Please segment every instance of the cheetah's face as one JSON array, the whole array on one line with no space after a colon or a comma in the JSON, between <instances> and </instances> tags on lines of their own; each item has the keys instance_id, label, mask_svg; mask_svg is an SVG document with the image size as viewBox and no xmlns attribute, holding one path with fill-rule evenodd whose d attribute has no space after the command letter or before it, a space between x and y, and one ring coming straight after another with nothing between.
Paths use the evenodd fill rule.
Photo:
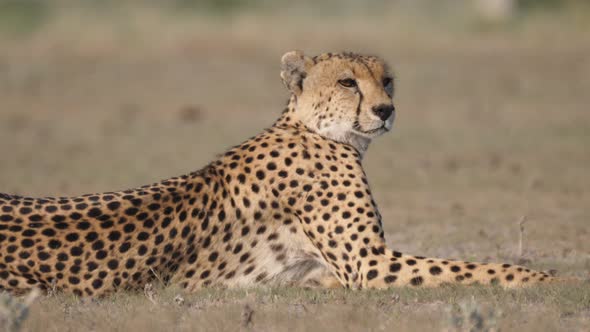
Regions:
<instances>
[{"instance_id":1,"label":"cheetah's face","mask_svg":"<svg viewBox=\"0 0 590 332\"><path fill-rule=\"evenodd\" d=\"M385 63L378 58L348 54L325 54L312 58L305 56L300 52L295 51L283 55L281 75L285 83L297 97L297 104L295 112L298 118L309 128L326 137L339 141L349 142L352 137L359 137L365 139L370 139L389 131L392 127L395 116L393 102L393 80Z\"/></svg>"}]
</instances>

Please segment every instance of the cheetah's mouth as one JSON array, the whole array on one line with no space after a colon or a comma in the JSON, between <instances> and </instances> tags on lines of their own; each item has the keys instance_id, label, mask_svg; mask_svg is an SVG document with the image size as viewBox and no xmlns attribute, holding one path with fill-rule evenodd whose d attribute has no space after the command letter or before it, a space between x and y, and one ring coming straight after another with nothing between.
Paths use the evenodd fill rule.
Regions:
<instances>
[{"instance_id":1,"label":"cheetah's mouth","mask_svg":"<svg viewBox=\"0 0 590 332\"><path fill-rule=\"evenodd\" d=\"M386 122L382 122L384 123L379 127L367 130L363 130L357 122L353 128L353 133L360 136L368 138L372 138L380 135L390 130L391 129L386 126Z\"/></svg>"},{"instance_id":2,"label":"cheetah's mouth","mask_svg":"<svg viewBox=\"0 0 590 332\"><path fill-rule=\"evenodd\" d=\"M366 131L364 131L368 134L374 134L380 132L385 132L389 131L384 121L383 125L377 128Z\"/></svg>"}]
</instances>

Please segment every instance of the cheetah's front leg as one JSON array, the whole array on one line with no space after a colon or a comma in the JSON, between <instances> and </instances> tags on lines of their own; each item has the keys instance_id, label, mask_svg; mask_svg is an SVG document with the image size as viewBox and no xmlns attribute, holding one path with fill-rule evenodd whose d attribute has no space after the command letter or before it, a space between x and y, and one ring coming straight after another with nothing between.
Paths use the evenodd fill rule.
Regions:
<instances>
[{"instance_id":1,"label":"cheetah's front leg","mask_svg":"<svg viewBox=\"0 0 590 332\"><path fill-rule=\"evenodd\" d=\"M315 181L309 181L305 195L301 195L295 191L285 197L290 206L296 207L295 211L308 238L321 254L324 263L342 285L348 288L383 288L395 286L437 286L444 283L479 284L498 284L509 287L556 280L547 274L508 264L490 264L448 260L407 255L386 248L380 217L359 162L349 173L355 176L336 177L337 172L326 172L318 174Z\"/></svg>"}]
</instances>

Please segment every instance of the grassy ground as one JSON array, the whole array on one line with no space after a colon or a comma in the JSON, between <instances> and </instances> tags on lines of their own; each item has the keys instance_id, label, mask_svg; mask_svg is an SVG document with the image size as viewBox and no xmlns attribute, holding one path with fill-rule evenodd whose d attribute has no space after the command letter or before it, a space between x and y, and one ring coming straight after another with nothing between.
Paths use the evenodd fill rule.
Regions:
<instances>
[{"instance_id":1,"label":"grassy ground","mask_svg":"<svg viewBox=\"0 0 590 332\"><path fill-rule=\"evenodd\" d=\"M590 94L590 46L587 42L588 18L578 12L556 15L542 14L498 26L446 12L445 17L387 8L375 13L332 15L320 13L257 15L248 13L214 18L198 15L163 14L151 8L101 12L69 8L33 31L0 35L0 191L38 196L69 195L133 187L197 169L219 153L269 125L278 116L287 97L277 75L280 54L295 47L313 53L329 50L350 50L379 54L391 62L398 76L397 101L398 116L394 132L373 142L364 162L383 218L388 241L393 248L411 253L473 260L523 262L534 268L559 270L559 274L586 278L590 270L590 152ZM438 290L399 290L376 292L319 291L286 289L235 291L209 290L193 295L182 294L184 305L175 304L176 290L159 290L154 304L142 294L119 294L109 299L82 301L62 295L44 298L32 306L24 330L187 330L191 329L322 330L335 326L342 330L454 330L463 316L482 317L484 323L505 330L581 330L590 323L590 287L583 285L508 291L492 288L446 288ZM518 254L519 220L526 215L522 256ZM252 323L246 322L251 308Z\"/></svg>"},{"instance_id":2,"label":"grassy ground","mask_svg":"<svg viewBox=\"0 0 590 332\"><path fill-rule=\"evenodd\" d=\"M365 331L468 330L473 326L475 331L506 330L534 331L545 330L556 330L581 331L590 324L589 306L590 296L590 287L571 287L546 287L533 289L509 291L494 287L446 288L432 290L416 289L403 289L387 291L368 291L358 292L339 290L322 291L284 288L280 289L223 290L209 289L193 295L181 294L170 288L156 293L151 302L142 294L121 294L102 300L82 300L63 296L44 298L30 311L32 318L25 322L25 330L64 331L101 330L115 331L144 330L178 331L201 330L230 331L249 329L256 331Z\"/></svg>"}]
</instances>

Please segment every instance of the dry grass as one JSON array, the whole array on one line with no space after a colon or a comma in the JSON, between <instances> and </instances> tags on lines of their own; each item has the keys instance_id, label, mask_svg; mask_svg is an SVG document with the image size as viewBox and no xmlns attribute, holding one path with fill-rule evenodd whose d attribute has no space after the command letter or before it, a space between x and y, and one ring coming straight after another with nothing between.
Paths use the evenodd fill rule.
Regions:
<instances>
[{"instance_id":1,"label":"dry grass","mask_svg":"<svg viewBox=\"0 0 590 332\"><path fill-rule=\"evenodd\" d=\"M236 144L273 122L288 97L278 78L278 60L284 51L297 48L312 52L344 49L380 54L392 63L398 75L397 103L398 115L395 132L374 142L366 158L366 168L384 219L386 235L392 248L413 253L476 260L528 261L531 268L558 269L559 273L587 277L590 269L590 175L590 112L590 46L585 42L588 15L577 13L551 17L540 16L499 27L481 25L468 19L437 18L427 25L428 17L392 10L371 16L275 15L271 17L246 14L214 19L200 16L173 17L146 8L100 15L73 8L23 40L0 36L0 191L40 196L67 195L132 187L197 169L230 145ZM503 330L581 330L590 323L590 287L583 285L508 291L492 288L456 288L362 292L267 289L233 291L207 290L193 296L156 288L157 305L141 294L119 294L107 299L82 301L63 295L48 297L33 305L24 330L186 330L198 328L210 330L322 330L333 327L342 330L454 330L464 317L485 317L485 322ZM520 249L520 217L528 216Z\"/></svg>"},{"instance_id":2,"label":"dry grass","mask_svg":"<svg viewBox=\"0 0 590 332\"><path fill-rule=\"evenodd\" d=\"M196 294L183 294L171 289L160 290L156 295L156 302L149 301L141 294L117 294L112 297L98 300L81 300L72 297L62 296L44 298L31 308L30 319L25 322L24 330L65 331L97 330L120 331L138 330L155 331L173 330L178 331L202 330L231 331L250 329L256 331L316 331L337 330L341 331L396 330L410 331L421 330L432 330L469 331L468 326L481 325L474 331L512 330L518 327L520 331L558 330L582 330L590 324L590 287L586 286L546 287L507 291L496 287L445 288L432 290L416 289L401 289L385 291L304 290L287 288L273 289L228 290L208 289Z\"/></svg>"}]
</instances>

